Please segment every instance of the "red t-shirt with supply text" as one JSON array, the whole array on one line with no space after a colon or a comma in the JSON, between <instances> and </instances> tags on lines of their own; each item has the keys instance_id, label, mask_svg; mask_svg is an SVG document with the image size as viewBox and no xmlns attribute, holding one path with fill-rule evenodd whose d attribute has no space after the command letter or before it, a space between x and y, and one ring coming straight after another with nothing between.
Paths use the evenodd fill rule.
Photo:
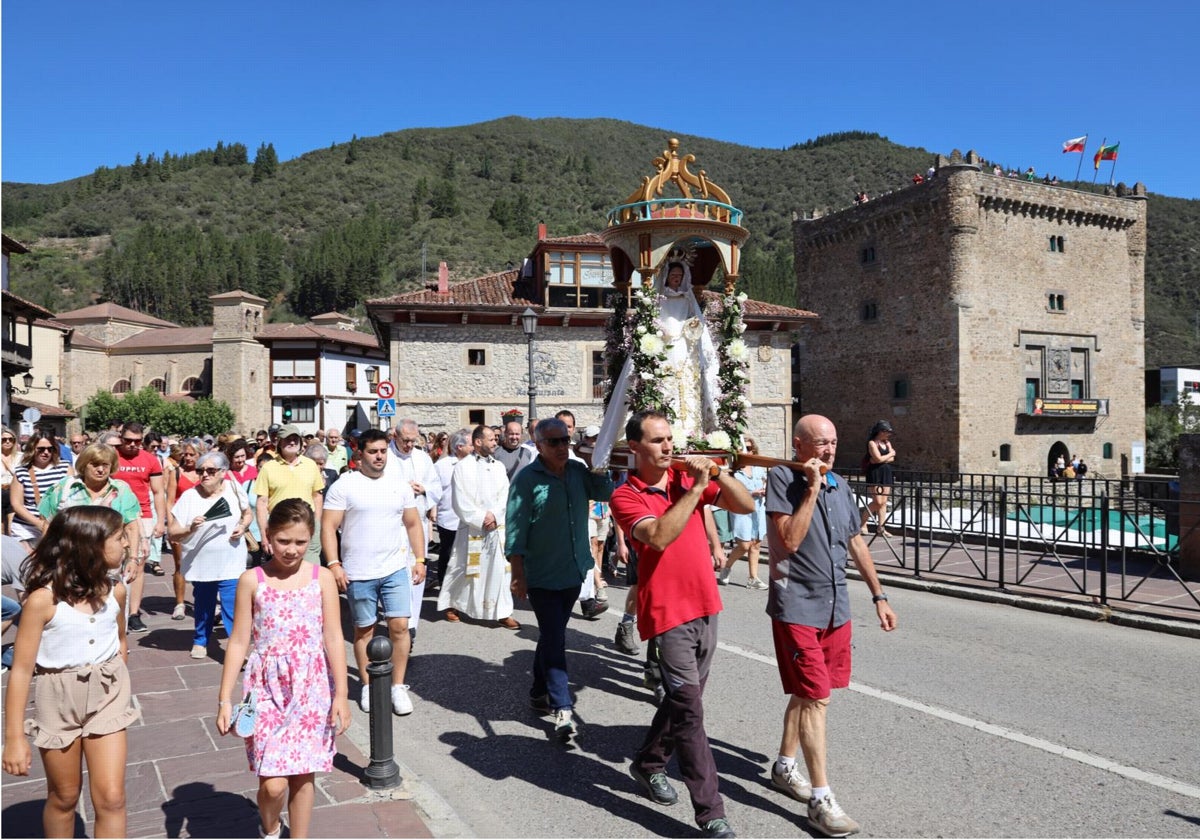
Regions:
<instances>
[{"instance_id":1,"label":"red t-shirt with supply text","mask_svg":"<svg viewBox=\"0 0 1200 840\"><path fill-rule=\"evenodd\" d=\"M687 473L669 469L667 492L648 486L635 474L613 492L609 507L624 534L629 534L638 558L637 620L640 638L647 640L694 619L719 613L723 607L715 577L703 517L703 507L713 504L721 492L716 482L709 482L682 532L665 550L659 551L633 538L633 528L644 519L661 517L695 482Z\"/></svg>"},{"instance_id":2,"label":"red t-shirt with supply text","mask_svg":"<svg viewBox=\"0 0 1200 840\"><path fill-rule=\"evenodd\" d=\"M142 518L149 518L155 515L151 507L150 479L154 476L162 476L162 466L158 458L150 452L141 449L133 459L126 459L118 448L119 468L116 477L129 485L140 504Z\"/></svg>"}]
</instances>

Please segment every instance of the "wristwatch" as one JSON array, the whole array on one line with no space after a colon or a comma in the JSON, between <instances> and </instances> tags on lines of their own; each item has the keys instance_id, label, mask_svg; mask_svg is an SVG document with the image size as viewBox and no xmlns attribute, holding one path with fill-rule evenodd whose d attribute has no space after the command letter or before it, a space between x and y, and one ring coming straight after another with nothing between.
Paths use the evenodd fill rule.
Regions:
<instances>
[{"instance_id":1,"label":"wristwatch","mask_svg":"<svg viewBox=\"0 0 1200 840\"><path fill-rule=\"evenodd\" d=\"M888 596L884 593L880 593L872 596L872 602L877 603L881 601L888 601Z\"/></svg>"}]
</instances>

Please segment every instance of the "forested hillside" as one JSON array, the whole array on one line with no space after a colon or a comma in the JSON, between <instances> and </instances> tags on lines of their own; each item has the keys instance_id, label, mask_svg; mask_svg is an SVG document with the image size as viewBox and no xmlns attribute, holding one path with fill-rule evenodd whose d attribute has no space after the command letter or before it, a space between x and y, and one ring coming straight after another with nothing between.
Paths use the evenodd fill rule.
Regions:
<instances>
[{"instance_id":1,"label":"forested hillside","mask_svg":"<svg viewBox=\"0 0 1200 840\"><path fill-rule=\"evenodd\" d=\"M612 120L510 119L448 129L414 129L336 144L281 164L269 142L252 153L238 141L187 154L141 151L127 167L103 168L78 179L51 185L3 184L4 232L34 248L13 271L14 291L59 312L106 298L187 325L209 319L208 295L238 287L270 298L275 321L335 310L361 312L361 300L414 287L444 259L457 279L516 265L532 248L537 222L546 222L552 236L601 230L607 210L624 200L652 170L651 161L674 135L714 181L729 191L752 233L742 270L753 296L792 305L791 213L846 207L859 190L874 195L904 186L932 160L932 151L899 146L874 133L852 132L801 142L786 150L750 148ZM1195 268L1200 237L1200 202L1151 196L1147 265L1148 365L1200 359L1200 275Z\"/></svg>"}]
</instances>

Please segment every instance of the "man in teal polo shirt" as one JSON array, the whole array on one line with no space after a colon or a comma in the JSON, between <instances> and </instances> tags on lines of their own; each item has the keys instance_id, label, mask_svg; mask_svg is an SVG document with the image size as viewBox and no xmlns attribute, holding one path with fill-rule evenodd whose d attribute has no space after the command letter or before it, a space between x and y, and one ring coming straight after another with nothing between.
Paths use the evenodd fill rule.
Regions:
<instances>
[{"instance_id":1,"label":"man in teal polo shirt","mask_svg":"<svg viewBox=\"0 0 1200 840\"><path fill-rule=\"evenodd\" d=\"M539 421L533 433L539 457L513 477L509 492L506 516L507 531L505 549L512 568L512 590L515 598L528 598L539 625L539 639L535 653L533 684L530 691L531 705L539 714L554 714L554 736L565 743L574 737L577 729L568 684L565 629L585 578L594 568L588 533L589 500L608 501L614 488L607 474L592 473L584 463L570 459L570 433L562 420L552 418Z\"/></svg>"}]
</instances>

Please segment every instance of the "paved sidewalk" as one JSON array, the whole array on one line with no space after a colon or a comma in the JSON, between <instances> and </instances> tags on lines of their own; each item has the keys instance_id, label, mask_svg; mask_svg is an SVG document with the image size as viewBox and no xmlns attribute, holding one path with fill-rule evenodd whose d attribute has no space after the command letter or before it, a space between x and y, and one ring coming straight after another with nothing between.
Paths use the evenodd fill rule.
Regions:
<instances>
[{"instance_id":1,"label":"paved sidewalk","mask_svg":"<svg viewBox=\"0 0 1200 840\"><path fill-rule=\"evenodd\" d=\"M142 716L128 731L127 808L129 837L258 837L257 780L248 768L242 738L218 736L214 724L218 684L221 676L220 651L213 644L208 660L190 660L193 621L190 612L186 621L171 621L173 602L169 575L148 578L142 613L150 632L130 635L129 664L135 703ZM416 803L407 784L382 794L370 791L359 781L367 764L367 718L353 703L354 725L339 738L334 772L316 775L316 805L311 832L313 837L433 837L426 814ZM37 749L29 778L3 775L1 825L4 838L42 837L41 814L47 789ZM93 812L85 783L75 836L92 836ZM15 632L11 629L5 640L11 642ZM218 632L222 648L225 643L223 631Z\"/></svg>"}]
</instances>

